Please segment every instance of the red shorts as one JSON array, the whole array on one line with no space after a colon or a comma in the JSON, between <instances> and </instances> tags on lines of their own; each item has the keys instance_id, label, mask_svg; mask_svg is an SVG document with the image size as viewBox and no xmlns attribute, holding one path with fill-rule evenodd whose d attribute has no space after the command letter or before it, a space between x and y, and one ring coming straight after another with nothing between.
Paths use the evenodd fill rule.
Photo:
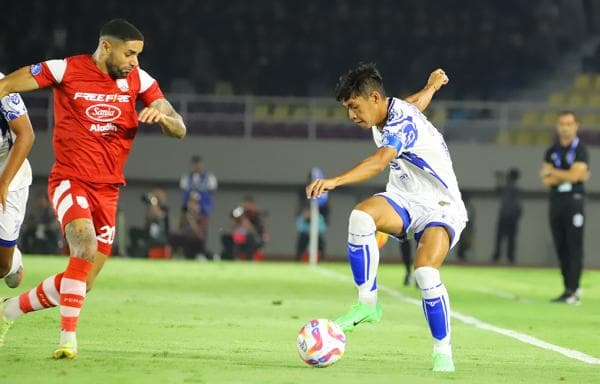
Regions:
<instances>
[{"instance_id":1,"label":"red shorts","mask_svg":"<svg viewBox=\"0 0 600 384\"><path fill-rule=\"evenodd\" d=\"M117 184L93 184L75 179L51 178L48 184L48 192L50 201L63 231L67 224L76 219L87 218L93 221L97 237L98 251L109 256L115 236L115 227L116 215L119 193L119 188Z\"/></svg>"}]
</instances>

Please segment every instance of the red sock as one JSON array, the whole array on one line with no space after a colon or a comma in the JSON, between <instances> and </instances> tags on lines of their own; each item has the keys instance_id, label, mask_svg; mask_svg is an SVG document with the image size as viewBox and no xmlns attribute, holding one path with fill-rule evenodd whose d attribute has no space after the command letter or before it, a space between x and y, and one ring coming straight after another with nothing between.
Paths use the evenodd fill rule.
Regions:
<instances>
[{"instance_id":1,"label":"red sock","mask_svg":"<svg viewBox=\"0 0 600 384\"><path fill-rule=\"evenodd\" d=\"M76 332L77 324L81 308L84 302L86 293L86 281L92 267L92 263L86 261L80 258L71 257L68 265L63 275L60 286L60 302L61 324L62 331L67 332Z\"/></svg>"},{"instance_id":2,"label":"red sock","mask_svg":"<svg viewBox=\"0 0 600 384\"><path fill-rule=\"evenodd\" d=\"M61 273L56 275L48 277L35 288L22 294L18 298L18 305L21 312L26 313L52 307L59 305L60 297L59 295L60 285L62 279L63 273Z\"/></svg>"},{"instance_id":3,"label":"red sock","mask_svg":"<svg viewBox=\"0 0 600 384\"><path fill-rule=\"evenodd\" d=\"M5 310L5 315L8 320L14 320L26 313L57 306L60 302L60 296L59 291L63 273L48 277L35 288L25 292L20 295L7 300Z\"/></svg>"}]
</instances>

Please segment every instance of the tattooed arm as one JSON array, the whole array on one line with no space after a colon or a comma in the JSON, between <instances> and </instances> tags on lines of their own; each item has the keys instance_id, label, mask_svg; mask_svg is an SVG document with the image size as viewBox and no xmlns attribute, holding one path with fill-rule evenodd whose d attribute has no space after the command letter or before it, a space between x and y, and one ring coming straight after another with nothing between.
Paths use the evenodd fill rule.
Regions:
<instances>
[{"instance_id":1,"label":"tattooed arm","mask_svg":"<svg viewBox=\"0 0 600 384\"><path fill-rule=\"evenodd\" d=\"M38 84L31 73L30 67L24 67L15 71L4 77L0 81L0 98L4 98L6 96L11 93L20 92L26 92L40 88Z\"/></svg>"},{"instance_id":2,"label":"tattooed arm","mask_svg":"<svg viewBox=\"0 0 600 384\"><path fill-rule=\"evenodd\" d=\"M140 122L147 123L158 123L161 127L163 133L168 136L182 139L186 134L186 127L182 117L177 113L168 100L162 98L156 100L151 104L140 112L138 118Z\"/></svg>"}]
</instances>

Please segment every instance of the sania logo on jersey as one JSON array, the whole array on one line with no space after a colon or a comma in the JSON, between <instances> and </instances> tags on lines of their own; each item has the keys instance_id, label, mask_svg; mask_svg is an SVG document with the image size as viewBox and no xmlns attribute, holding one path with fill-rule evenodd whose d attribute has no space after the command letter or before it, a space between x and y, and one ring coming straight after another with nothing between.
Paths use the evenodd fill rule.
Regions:
<instances>
[{"instance_id":1,"label":"sania logo on jersey","mask_svg":"<svg viewBox=\"0 0 600 384\"><path fill-rule=\"evenodd\" d=\"M86 115L90 118L96 121L103 122L109 122L113 121L117 119L121 116L121 110L117 107L112 105L106 104L96 104L91 106L86 109Z\"/></svg>"}]
</instances>

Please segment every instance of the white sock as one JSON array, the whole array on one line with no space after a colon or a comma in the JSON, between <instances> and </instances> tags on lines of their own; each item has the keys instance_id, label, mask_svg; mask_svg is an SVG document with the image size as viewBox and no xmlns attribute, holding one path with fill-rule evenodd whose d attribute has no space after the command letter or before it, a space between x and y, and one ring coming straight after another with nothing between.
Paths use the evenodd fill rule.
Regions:
<instances>
[{"instance_id":1,"label":"white sock","mask_svg":"<svg viewBox=\"0 0 600 384\"><path fill-rule=\"evenodd\" d=\"M64 345L69 342L70 343L74 343L75 347L76 350L77 348L77 343L76 332L64 331L61 330L60 342L59 345Z\"/></svg>"},{"instance_id":2,"label":"white sock","mask_svg":"<svg viewBox=\"0 0 600 384\"><path fill-rule=\"evenodd\" d=\"M13 274L17 272L19 268L22 264L22 256L21 252L16 245L14 248L12 259L12 263L11 268L8 274L7 275Z\"/></svg>"},{"instance_id":3,"label":"white sock","mask_svg":"<svg viewBox=\"0 0 600 384\"><path fill-rule=\"evenodd\" d=\"M430 267L421 267L414 270L415 277L422 292L423 311L428 322L434 342L433 353L442 353L452 355L451 343L450 308L449 296L445 287L441 281L440 274L437 269Z\"/></svg>"},{"instance_id":4,"label":"white sock","mask_svg":"<svg viewBox=\"0 0 600 384\"><path fill-rule=\"evenodd\" d=\"M358 298L361 303L373 306L377 305L377 292L376 279L379 260L379 250L375 236L376 228L373 218L365 212L358 210L353 210L350 215L349 221L348 250L349 261L358 290Z\"/></svg>"},{"instance_id":5,"label":"white sock","mask_svg":"<svg viewBox=\"0 0 600 384\"><path fill-rule=\"evenodd\" d=\"M5 312L4 314L8 321L13 321L25 314L24 313L20 308L19 301L19 296L17 296L8 299L5 304Z\"/></svg>"}]
</instances>

